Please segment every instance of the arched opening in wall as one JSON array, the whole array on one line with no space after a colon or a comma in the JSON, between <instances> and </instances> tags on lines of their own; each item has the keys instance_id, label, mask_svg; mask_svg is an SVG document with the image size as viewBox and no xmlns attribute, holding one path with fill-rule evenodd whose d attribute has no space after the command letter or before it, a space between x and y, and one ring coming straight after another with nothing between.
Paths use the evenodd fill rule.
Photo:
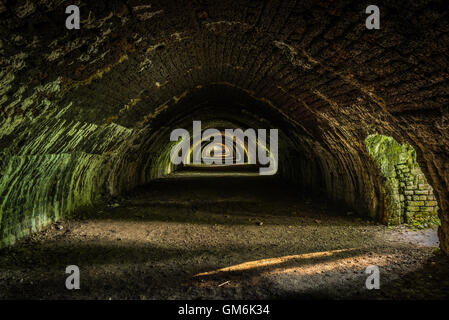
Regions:
<instances>
[{"instance_id":1,"label":"arched opening in wall","mask_svg":"<svg viewBox=\"0 0 449 320\"><path fill-rule=\"evenodd\" d=\"M380 186L380 195L383 200L384 215L383 216L383 222L390 225L407 224L414 228L426 228L440 225L438 214L439 207L432 187L427 181L416 159L416 152L412 146L398 143L394 138L377 134L372 134L367 137L365 141L366 146L369 153L374 160L379 170L382 182Z\"/></svg>"}]
</instances>

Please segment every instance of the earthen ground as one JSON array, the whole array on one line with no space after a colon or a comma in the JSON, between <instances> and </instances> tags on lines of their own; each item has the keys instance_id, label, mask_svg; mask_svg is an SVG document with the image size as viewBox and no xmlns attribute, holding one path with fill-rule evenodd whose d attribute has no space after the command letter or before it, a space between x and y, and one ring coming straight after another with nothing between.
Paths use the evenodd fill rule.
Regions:
<instances>
[{"instance_id":1,"label":"earthen ground","mask_svg":"<svg viewBox=\"0 0 449 320\"><path fill-rule=\"evenodd\" d=\"M258 176L253 173L221 174L202 172L182 172L156 181L133 192L127 197L79 214L75 219L55 223L32 237L0 252L0 299L293 299L329 298L334 299L431 299L449 298L449 281L445 273L448 269L449 261L439 253L436 230L412 231L405 226L389 227L378 224L318 197L304 198L299 191L275 178ZM69 291L65 287L65 268L69 265L78 265L81 273L81 289ZM379 290L367 290L365 269L370 265L379 266L381 275Z\"/></svg>"}]
</instances>

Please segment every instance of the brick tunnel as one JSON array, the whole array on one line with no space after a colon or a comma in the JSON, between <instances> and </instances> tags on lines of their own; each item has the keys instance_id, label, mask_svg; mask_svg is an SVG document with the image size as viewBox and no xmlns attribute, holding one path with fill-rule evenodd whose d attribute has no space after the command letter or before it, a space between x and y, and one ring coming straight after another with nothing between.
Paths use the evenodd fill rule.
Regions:
<instances>
[{"instance_id":1,"label":"brick tunnel","mask_svg":"<svg viewBox=\"0 0 449 320\"><path fill-rule=\"evenodd\" d=\"M446 1L375 1L381 12L381 29L368 30L365 24L367 4L359 1L206 1L149 1L125 0L73 1L80 8L80 29L65 28L67 0L0 0L0 297L77 298L243 298L324 297L417 298L432 291L435 297L447 297L449 280L441 270L447 270L449 249L449 57L449 21ZM190 132L194 121L202 121L202 128L275 128L279 130L275 176L259 176L257 165L229 166L175 166L170 160L172 129L185 128ZM78 265L85 276L81 291L68 291L63 287L65 266ZM365 290L366 266L377 265L386 272L384 290ZM417 279L415 296L402 290L406 279ZM431 289L419 291L419 284Z\"/></svg>"}]
</instances>

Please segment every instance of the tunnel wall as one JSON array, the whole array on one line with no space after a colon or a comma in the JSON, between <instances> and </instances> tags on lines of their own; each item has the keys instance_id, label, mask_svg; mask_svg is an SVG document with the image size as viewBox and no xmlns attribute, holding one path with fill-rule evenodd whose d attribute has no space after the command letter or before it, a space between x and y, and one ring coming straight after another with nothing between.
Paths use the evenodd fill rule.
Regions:
<instances>
[{"instance_id":1,"label":"tunnel wall","mask_svg":"<svg viewBox=\"0 0 449 320\"><path fill-rule=\"evenodd\" d=\"M8 155L8 149L3 149L0 173L0 246L12 244L17 240L26 236L59 219L69 217L78 210L87 210L93 205L103 203L153 179L169 173L171 169L167 154L162 152L163 148L155 143L145 154L134 141L142 135L146 135L145 131L131 130L112 123L106 126L84 125L78 122L68 122L51 117L44 120L45 126L34 126L29 123L21 131L28 141L26 145L21 143L20 137L17 144L8 145L20 154Z\"/></svg>"},{"instance_id":2,"label":"tunnel wall","mask_svg":"<svg viewBox=\"0 0 449 320\"><path fill-rule=\"evenodd\" d=\"M143 146L150 135L144 132L163 110L179 104L200 88L215 84L242 90L255 99L265 102L282 114L314 144L306 143L322 174L326 192L331 198L342 199L381 221L384 203L381 176L366 150L364 140L368 135L377 133L393 137L397 142L410 144L416 151L418 162L440 205L441 226L439 233L442 249L449 253L449 129L447 57L449 25L445 1L377 1L382 13L381 30L367 30L364 25L366 4L353 0L333 2L306 0L293 3L280 1L258 2L242 0L216 2L171 0L156 3L151 1L79 1L82 17L81 31L65 30L65 2L53 0L28 1L17 0L0 2L0 180L2 185L0 202L3 206L2 221L14 221L7 230L26 215L53 216L51 207L70 208L95 199L117 194L147 180L150 171L156 176L160 170L138 156L139 151L158 158ZM55 204L44 175L64 177L57 186L59 205ZM42 197L38 205L43 211L32 212L34 204L28 197ZM219 96L226 96L218 90L210 92Z\"/></svg>"},{"instance_id":3,"label":"tunnel wall","mask_svg":"<svg viewBox=\"0 0 449 320\"><path fill-rule=\"evenodd\" d=\"M301 137L301 149L294 152L287 151L280 159L279 176L297 186L302 196L319 196L324 201L329 201L335 205L345 208L350 211L355 211L360 215L370 217L379 221L383 221L387 211L385 207L385 197L386 193L382 191L384 187L383 181L378 169L366 151L353 150L351 154L334 140L323 143L311 140L305 137ZM332 146L334 150L329 150L326 145Z\"/></svg>"},{"instance_id":4,"label":"tunnel wall","mask_svg":"<svg viewBox=\"0 0 449 320\"><path fill-rule=\"evenodd\" d=\"M125 170L130 168L129 164L121 165L116 156L106 156L99 153L87 152L81 148L75 151L83 136L101 134L108 135L110 139L116 139L119 134L122 138L129 135L129 131L118 127L105 130L94 126L84 127L76 123L56 125L52 123L45 134L35 132L34 143L22 149L20 155L13 155L7 158L3 155L4 161L1 168L0 187L1 192L0 213L0 238L3 244L13 243L16 238L20 238L33 232L53 221L65 216L79 207L90 205L103 194L113 194L121 191L121 187L128 184L113 179L123 178L127 175L115 175L117 170ZM101 148L106 148L110 140L104 138ZM33 132L28 128L25 132L33 137ZM61 132L55 133L57 127ZM59 151L52 153L51 149Z\"/></svg>"}]
</instances>

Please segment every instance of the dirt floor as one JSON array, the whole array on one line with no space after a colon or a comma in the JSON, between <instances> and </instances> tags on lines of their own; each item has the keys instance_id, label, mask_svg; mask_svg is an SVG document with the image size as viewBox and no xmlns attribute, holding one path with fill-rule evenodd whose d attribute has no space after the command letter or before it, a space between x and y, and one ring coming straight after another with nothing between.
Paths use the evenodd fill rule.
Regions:
<instances>
[{"instance_id":1,"label":"dirt floor","mask_svg":"<svg viewBox=\"0 0 449 320\"><path fill-rule=\"evenodd\" d=\"M306 299L321 298L344 299L441 299L449 297L449 261L439 253L436 230L412 231L403 226L392 228L379 225L320 199L303 199L298 191L273 178L242 172L236 174L201 171L193 172L186 171L158 180L128 196L91 211L84 211L75 219L54 224L34 236L0 252L0 298L65 299ZM65 267L76 264L81 270L81 290L67 290L65 286ZM370 264L380 267L380 290L367 290L365 270Z\"/></svg>"}]
</instances>

